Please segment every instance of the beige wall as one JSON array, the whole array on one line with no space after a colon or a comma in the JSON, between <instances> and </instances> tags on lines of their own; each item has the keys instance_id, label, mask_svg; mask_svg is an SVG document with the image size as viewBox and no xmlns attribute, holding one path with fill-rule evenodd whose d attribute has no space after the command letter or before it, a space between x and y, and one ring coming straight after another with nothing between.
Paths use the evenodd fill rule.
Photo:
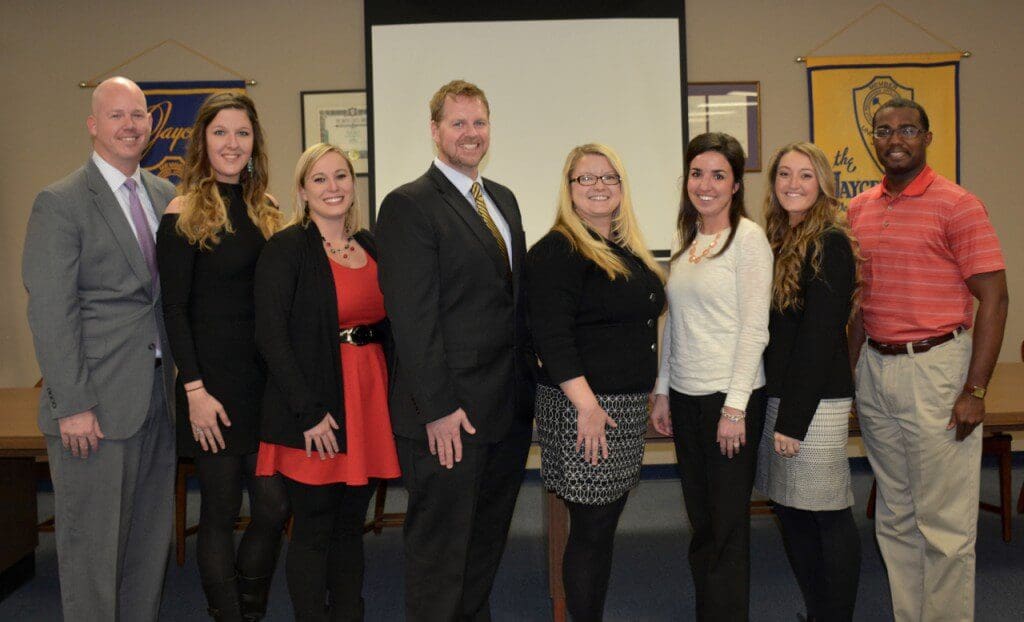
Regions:
<instances>
[{"instance_id":1,"label":"beige wall","mask_svg":"<svg viewBox=\"0 0 1024 622\"><path fill-rule=\"evenodd\" d=\"M0 288L6 293L0 308L0 387L32 384L39 376L25 317L26 299L20 278L22 239L32 200L39 189L82 164L90 149L84 126L91 91L77 88L77 83L166 38L175 38L259 82L251 91L268 134L272 169L271 192L287 204L291 169L300 150L299 92L303 90L363 88L365 75L361 0L210 2L179 0L169 9L164 2L112 0L101 2L71 2L12 0L0 4L0 82L7 87L0 104L0 237ZM1001 237L1008 260L1011 298L1024 291L1024 220L1016 211L1017 142L1024 134L1024 122L1018 110L1024 93L1014 61L1024 56L1024 9L1014 0L979 1L967 12L954 0L905 0L893 4L940 36L974 53L962 65L962 182L986 202ZM874 4L875 0L839 4L808 0L692 0L687 3L688 67L690 81L753 80L761 81L764 158L778 145L808 136L805 70L792 58L807 51ZM943 45L884 11L855 26L820 51L825 54L924 52L943 51ZM139 80L219 79L229 77L225 72L170 45L118 71ZM1001 360L1016 360L1024 333L1024 317L1013 304ZM764 176L755 173L747 176L749 207L758 214ZM365 184L359 201L366 202Z\"/></svg>"}]
</instances>

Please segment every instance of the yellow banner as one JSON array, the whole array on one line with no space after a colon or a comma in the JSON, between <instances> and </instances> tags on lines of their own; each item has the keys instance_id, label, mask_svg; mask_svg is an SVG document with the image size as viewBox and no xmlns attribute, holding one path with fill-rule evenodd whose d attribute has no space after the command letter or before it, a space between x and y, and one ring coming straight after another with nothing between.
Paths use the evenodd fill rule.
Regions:
<instances>
[{"instance_id":1,"label":"yellow banner","mask_svg":"<svg viewBox=\"0 0 1024 622\"><path fill-rule=\"evenodd\" d=\"M958 91L959 53L888 56L811 57L807 59L808 82L810 102L811 138L832 160L839 199L845 204L853 197L881 181L883 173L873 148L871 120L879 106L897 96L920 103L928 113L933 139L927 155L929 165L944 177L959 181L959 110Z\"/></svg>"}]
</instances>

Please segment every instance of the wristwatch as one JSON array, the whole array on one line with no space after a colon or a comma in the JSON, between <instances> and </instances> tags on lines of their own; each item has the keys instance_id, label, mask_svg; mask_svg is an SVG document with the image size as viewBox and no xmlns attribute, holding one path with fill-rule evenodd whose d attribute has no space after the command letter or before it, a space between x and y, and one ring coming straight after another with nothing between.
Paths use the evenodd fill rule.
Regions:
<instances>
[{"instance_id":1,"label":"wristwatch","mask_svg":"<svg viewBox=\"0 0 1024 622\"><path fill-rule=\"evenodd\" d=\"M969 395L976 398L980 399L984 399L987 393L987 388L983 386L975 385L968 383L964 385L964 392Z\"/></svg>"}]
</instances>

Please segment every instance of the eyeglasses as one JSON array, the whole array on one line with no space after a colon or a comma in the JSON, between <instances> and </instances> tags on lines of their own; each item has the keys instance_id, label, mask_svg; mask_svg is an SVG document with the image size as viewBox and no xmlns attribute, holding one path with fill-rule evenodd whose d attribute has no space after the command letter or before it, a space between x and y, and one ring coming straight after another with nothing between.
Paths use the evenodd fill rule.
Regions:
<instances>
[{"instance_id":1,"label":"eyeglasses","mask_svg":"<svg viewBox=\"0 0 1024 622\"><path fill-rule=\"evenodd\" d=\"M872 133L875 138L880 139L885 139L889 138L895 133L904 138L911 139L918 137L924 130L918 127L910 125L905 125L894 130L886 126L878 127L874 128Z\"/></svg>"},{"instance_id":2,"label":"eyeglasses","mask_svg":"<svg viewBox=\"0 0 1024 622\"><path fill-rule=\"evenodd\" d=\"M596 184L599 179L605 186L618 185L622 178L616 174L609 174L598 176L589 174L585 174L577 177L569 179L570 183L574 182L584 186L591 186Z\"/></svg>"}]
</instances>

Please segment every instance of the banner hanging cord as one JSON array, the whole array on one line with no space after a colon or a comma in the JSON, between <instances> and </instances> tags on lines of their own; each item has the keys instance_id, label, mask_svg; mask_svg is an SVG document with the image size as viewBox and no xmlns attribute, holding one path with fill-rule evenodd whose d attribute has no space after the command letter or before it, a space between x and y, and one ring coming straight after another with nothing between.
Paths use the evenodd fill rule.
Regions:
<instances>
[{"instance_id":1,"label":"banner hanging cord","mask_svg":"<svg viewBox=\"0 0 1024 622\"><path fill-rule=\"evenodd\" d=\"M117 65L99 73L85 81L79 82L78 85L81 88L94 88L98 85L98 81L100 77L110 74L153 51L167 44L173 44L244 81L249 86L254 86L257 84L256 80L249 79L240 73L202 53L190 47L175 39L166 39L130 57Z\"/></svg>"},{"instance_id":2,"label":"banner hanging cord","mask_svg":"<svg viewBox=\"0 0 1024 622\"><path fill-rule=\"evenodd\" d=\"M846 31L855 24L861 21L875 11L881 8L886 9L895 15L923 32L934 39L942 43L950 48L959 52L964 58L971 57L971 52L963 49L938 36L918 22L900 12L885 2L879 2L862 14L848 23L819 44L807 53L801 56L797 56L793 61L802 63L806 62L807 58L824 47Z\"/></svg>"}]
</instances>

